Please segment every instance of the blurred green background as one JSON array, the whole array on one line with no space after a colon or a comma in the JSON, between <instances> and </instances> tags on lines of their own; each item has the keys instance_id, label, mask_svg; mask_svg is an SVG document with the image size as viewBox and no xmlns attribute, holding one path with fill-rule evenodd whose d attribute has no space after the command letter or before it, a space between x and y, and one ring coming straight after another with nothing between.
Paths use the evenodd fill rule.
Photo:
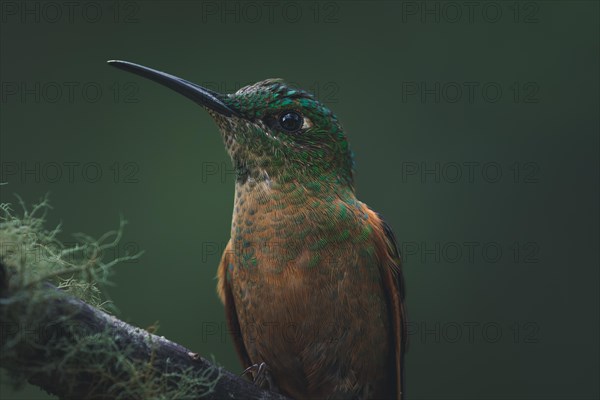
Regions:
<instances>
[{"instance_id":1,"label":"blurred green background","mask_svg":"<svg viewBox=\"0 0 600 400\"><path fill-rule=\"evenodd\" d=\"M411 341L406 373L408 399L593 399L599 398L598 297L599 6L597 1L486 2L354 1L311 2L123 1L81 2L2 1L0 19L1 141L0 202L15 202L14 192L31 204L50 191L52 207L48 226L62 221L65 241L72 241L71 232L84 232L97 236L118 226L120 212L129 221L121 251L145 249L143 259L118 266L108 291L124 320L144 328L159 322L159 333L235 371L241 371L225 326L223 310L215 292L215 276L220 254L229 237L235 179L215 125L200 107L160 85L106 66L106 59L124 59L161 69L225 93L269 77L281 77L313 92L336 112L345 127L357 159L357 187L359 198L384 215L394 229L404 254ZM0 390L1 399L49 397L31 386L14 392L4 380Z\"/></svg>"}]
</instances>

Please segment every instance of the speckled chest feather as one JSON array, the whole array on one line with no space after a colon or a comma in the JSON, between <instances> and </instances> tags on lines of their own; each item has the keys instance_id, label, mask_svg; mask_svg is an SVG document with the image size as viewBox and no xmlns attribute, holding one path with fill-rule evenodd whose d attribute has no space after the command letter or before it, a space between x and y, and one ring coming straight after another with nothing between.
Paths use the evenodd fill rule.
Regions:
<instances>
[{"instance_id":1,"label":"speckled chest feather","mask_svg":"<svg viewBox=\"0 0 600 400\"><path fill-rule=\"evenodd\" d=\"M231 236L230 261L228 276L237 310L241 333L248 353L253 362L267 362L278 383L291 393L310 385L310 394L332 393L364 395L372 387L382 387L381 383L392 378L372 371L394 371L390 354L392 338L380 335L390 329L381 277L374 229L375 215L349 191L338 193L325 187L307 189L304 185L292 183L281 184L265 181L237 184ZM278 372L290 369L299 371L299 375L277 376Z\"/></svg>"}]
</instances>

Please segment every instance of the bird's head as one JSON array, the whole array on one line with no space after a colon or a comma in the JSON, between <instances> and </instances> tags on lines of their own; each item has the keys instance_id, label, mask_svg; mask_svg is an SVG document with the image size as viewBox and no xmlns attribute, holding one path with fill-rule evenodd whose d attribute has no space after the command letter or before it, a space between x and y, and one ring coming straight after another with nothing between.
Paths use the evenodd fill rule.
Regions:
<instances>
[{"instance_id":1,"label":"bird's head","mask_svg":"<svg viewBox=\"0 0 600 400\"><path fill-rule=\"evenodd\" d=\"M169 74L125 61L108 61L115 67L143 76L166 86L191 99L206 109L216 121L221 131L228 151L234 163L239 180L244 181L249 179L257 181L268 179L278 182L294 181L302 184L319 183L353 187L353 159L345 134L335 115L310 93L292 87L278 79L269 79L245 87L232 94L221 94Z\"/></svg>"}]
</instances>

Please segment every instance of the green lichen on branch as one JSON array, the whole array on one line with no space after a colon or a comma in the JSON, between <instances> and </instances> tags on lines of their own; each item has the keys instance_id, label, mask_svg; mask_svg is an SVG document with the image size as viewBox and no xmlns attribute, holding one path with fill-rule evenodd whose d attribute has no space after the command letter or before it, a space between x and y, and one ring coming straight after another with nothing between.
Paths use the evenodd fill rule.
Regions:
<instances>
[{"instance_id":1,"label":"green lichen on branch","mask_svg":"<svg viewBox=\"0 0 600 400\"><path fill-rule=\"evenodd\" d=\"M18 216L9 204L0 204L0 364L9 374L11 383L15 385L28 381L64 398L117 399L158 399L210 397L223 373L221 369L203 360L193 359L199 365L191 364L189 350L143 330L131 326L102 311L108 304L100 289L108 283L112 269L117 263L137 258L141 254L128 254L108 260L105 253L117 246L122 237L125 221L121 220L119 228L96 239L86 235L78 235L79 243L73 246L65 246L56 238L61 229L48 230L44 227L46 214L50 207L45 197L41 202L28 209L20 200L22 211Z\"/></svg>"},{"instance_id":2,"label":"green lichen on branch","mask_svg":"<svg viewBox=\"0 0 600 400\"><path fill-rule=\"evenodd\" d=\"M65 292L75 295L95 307L103 309L108 305L99 288L110 283L109 278L113 267L118 263L139 258L141 253L124 255L113 259L106 259L111 249L116 249L122 237L126 221L122 218L118 229L108 232L97 239L81 233L74 235L78 242L72 246L66 246L57 239L60 229L60 225L51 230L44 228L47 211L51 209L46 197L29 209L19 197L21 215L17 215L10 204L0 204L0 259L8 270L6 283L13 296L21 295L31 295L30 290L45 282L52 282Z\"/></svg>"}]
</instances>

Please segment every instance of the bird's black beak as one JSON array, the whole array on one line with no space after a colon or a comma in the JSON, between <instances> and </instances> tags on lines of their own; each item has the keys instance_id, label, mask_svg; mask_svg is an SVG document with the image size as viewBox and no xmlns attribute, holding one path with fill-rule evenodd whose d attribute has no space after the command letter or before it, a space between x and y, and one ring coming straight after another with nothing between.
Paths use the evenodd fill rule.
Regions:
<instances>
[{"instance_id":1,"label":"bird's black beak","mask_svg":"<svg viewBox=\"0 0 600 400\"><path fill-rule=\"evenodd\" d=\"M109 60L108 64L115 67L144 77L161 84L189 98L198 104L227 117L234 116L240 116L237 112L228 106L222 101L223 95L183 79L163 72L130 62L117 60Z\"/></svg>"}]
</instances>

